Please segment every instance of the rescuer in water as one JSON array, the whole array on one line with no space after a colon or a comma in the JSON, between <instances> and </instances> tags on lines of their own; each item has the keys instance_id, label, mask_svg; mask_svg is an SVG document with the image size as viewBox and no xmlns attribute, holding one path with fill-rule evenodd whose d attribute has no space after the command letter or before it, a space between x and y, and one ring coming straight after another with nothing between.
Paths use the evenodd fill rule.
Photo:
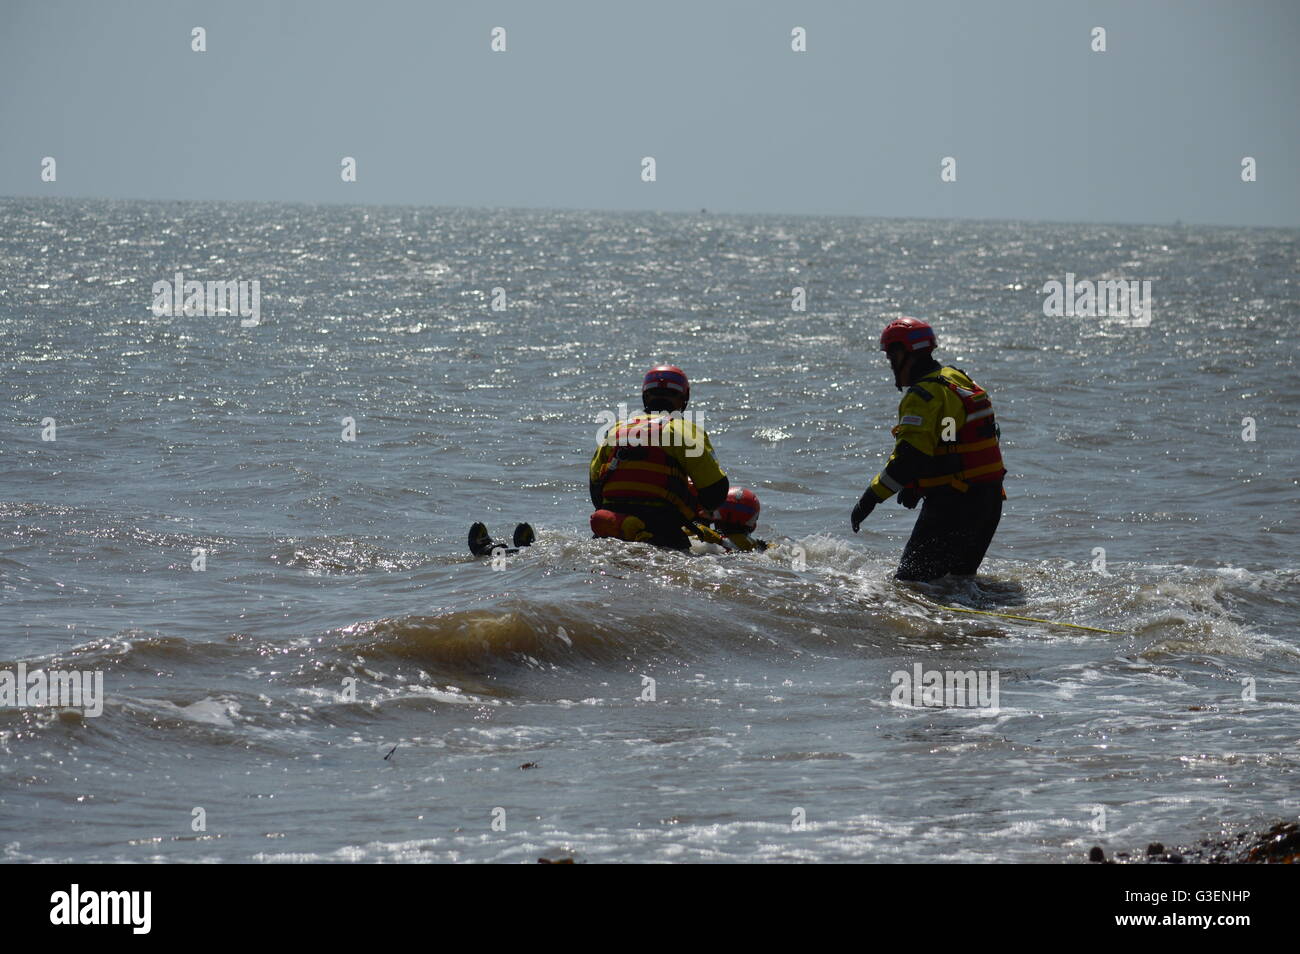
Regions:
<instances>
[{"instance_id":1,"label":"rescuer in water","mask_svg":"<svg viewBox=\"0 0 1300 954\"><path fill-rule=\"evenodd\" d=\"M921 500L925 501L905 548L895 578L906 581L930 581L949 574L975 575L998 526L1002 510L1004 469L999 444L999 431L988 394L959 369L938 364L931 355L938 342L932 328L922 320L905 317L888 323L879 342L893 369L895 385L903 394L893 435L897 442L885 467L871 482L850 515L854 533L875 507L896 493L903 505L911 509Z\"/></svg>"},{"instance_id":2,"label":"rescuer in water","mask_svg":"<svg viewBox=\"0 0 1300 954\"><path fill-rule=\"evenodd\" d=\"M615 422L602 433L589 467L589 492L596 510L591 517L591 527L596 537L612 537L630 541L641 541L672 549L689 550L685 527L694 525L701 510L712 511L727 499L729 480L716 461L707 433L684 413L690 397L689 381L680 368L661 364L647 372L643 381L643 413Z\"/></svg>"},{"instance_id":3,"label":"rescuer in water","mask_svg":"<svg viewBox=\"0 0 1300 954\"><path fill-rule=\"evenodd\" d=\"M756 494L747 488L737 487L730 489L724 501L711 516L713 528L724 537L733 548L740 551L765 551L770 544L751 535L756 528L761 507Z\"/></svg>"}]
</instances>

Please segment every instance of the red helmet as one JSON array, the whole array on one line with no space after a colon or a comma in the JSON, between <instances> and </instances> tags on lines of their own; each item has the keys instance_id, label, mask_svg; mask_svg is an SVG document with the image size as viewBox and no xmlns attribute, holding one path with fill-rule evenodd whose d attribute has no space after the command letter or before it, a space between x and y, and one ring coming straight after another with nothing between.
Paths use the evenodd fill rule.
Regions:
<instances>
[{"instance_id":1,"label":"red helmet","mask_svg":"<svg viewBox=\"0 0 1300 954\"><path fill-rule=\"evenodd\" d=\"M880 350L886 352L894 345L899 345L909 352L937 346L937 339L933 330L927 322L911 317L903 317L891 321L883 330L880 343Z\"/></svg>"},{"instance_id":2,"label":"red helmet","mask_svg":"<svg viewBox=\"0 0 1300 954\"><path fill-rule=\"evenodd\" d=\"M685 374L680 368L670 365L657 365L647 372L643 381L643 395L647 392L654 389L666 389L680 393L684 402L689 401L690 391L689 382Z\"/></svg>"},{"instance_id":3,"label":"red helmet","mask_svg":"<svg viewBox=\"0 0 1300 954\"><path fill-rule=\"evenodd\" d=\"M726 529L732 532L752 532L756 527L760 510L760 504L757 497L752 491L745 488L731 488L722 504L717 508L714 524L720 529Z\"/></svg>"}]
</instances>

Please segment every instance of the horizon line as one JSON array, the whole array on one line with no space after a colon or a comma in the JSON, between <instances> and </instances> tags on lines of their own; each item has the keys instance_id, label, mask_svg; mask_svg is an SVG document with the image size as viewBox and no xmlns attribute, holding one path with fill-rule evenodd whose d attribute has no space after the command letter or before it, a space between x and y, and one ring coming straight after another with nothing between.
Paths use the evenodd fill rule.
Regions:
<instances>
[{"instance_id":1,"label":"horizon line","mask_svg":"<svg viewBox=\"0 0 1300 954\"><path fill-rule=\"evenodd\" d=\"M436 203L346 202L340 200L123 197L80 195L64 195L0 194L0 202L27 200L42 201L87 201L114 202L270 205L303 206L328 206L384 209L436 209L452 211L517 212L559 212L616 215L714 216L736 218L789 218L844 219L870 221L906 221L997 224L1103 226L1145 228L1214 228L1251 230L1300 231L1300 225L1271 225L1184 221L1180 219L1171 222L1003 218L970 216L945 218L921 215L912 216L851 213L752 211L743 212L703 209L588 208L566 206L465 206Z\"/></svg>"}]
</instances>

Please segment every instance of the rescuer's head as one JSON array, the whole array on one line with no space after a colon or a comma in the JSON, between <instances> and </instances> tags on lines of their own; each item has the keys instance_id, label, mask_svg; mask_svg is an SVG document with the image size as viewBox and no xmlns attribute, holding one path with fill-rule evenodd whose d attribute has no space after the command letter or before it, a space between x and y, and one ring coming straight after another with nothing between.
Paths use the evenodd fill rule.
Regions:
<instances>
[{"instance_id":1,"label":"rescuer's head","mask_svg":"<svg viewBox=\"0 0 1300 954\"><path fill-rule=\"evenodd\" d=\"M689 382L682 369L671 365L658 365L647 371L643 381L643 406L646 412L660 411L677 412L683 411L689 402L690 390Z\"/></svg>"},{"instance_id":2,"label":"rescuer's head","mask_svg":"<svg viewBox=\"0 0 1300 954\"><path fill-rule=\"evenodd\" d=\"M910 381L912 369L920 362L928 363L925 359L932 359L932 351L937 345L937 337L929 324L916 318L904 317L891 321L883 330L880 341L880 350L886 353L894 374L894 383L899 390Z\"/></svg>"}]
</instances>

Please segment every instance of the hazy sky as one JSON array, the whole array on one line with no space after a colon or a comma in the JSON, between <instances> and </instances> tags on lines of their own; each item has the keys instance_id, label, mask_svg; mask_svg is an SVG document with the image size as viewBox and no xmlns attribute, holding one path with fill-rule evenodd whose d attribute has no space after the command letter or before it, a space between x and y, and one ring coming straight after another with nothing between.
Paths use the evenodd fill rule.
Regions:
<instances>
[{"instance_id":1,"label":"hazy sky","mask_svg":"<svg viewBox=\"0 0 1300 954\"><path fill-rule=\"evenodd\" d=\"M0 195L279 200L471 206L681 210L1093 221L1300 225L1300 2L1293 0L1058 2L1051 0L845 0L841 2L678 0L522 0L518 2L229 2L0 0ZM358 182L340 180L342 157L357 158ZM957 182L940 182L940 160L957 159ZM807 53L790 50L793 27L807 29ZM491 29L505 27L507 52L490 51ZM191 51L191 28L206 28L207 52ZM641 181L643 156L656 158L657 182ZM1240 180L1245 155L1257 159L1257 182ZM57 160L57 182L39 178L45 155ZM1091 30L1105 27L1107 52L1093 52Z\"/></svg>"}]
</instances>

